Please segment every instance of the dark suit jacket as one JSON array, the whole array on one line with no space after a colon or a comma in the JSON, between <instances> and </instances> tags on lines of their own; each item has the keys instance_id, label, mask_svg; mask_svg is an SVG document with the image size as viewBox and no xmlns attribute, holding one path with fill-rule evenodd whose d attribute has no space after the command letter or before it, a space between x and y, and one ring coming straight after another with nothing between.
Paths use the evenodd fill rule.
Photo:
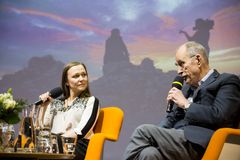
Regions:
<instances>
[{"instance_id":1,"label":"dark suit jacket","mask_svg":"<svg viewBox=\"0 0 240 160\"><path fill-rule=\"evenodd\" d=\"M200 86L195 90L193 97L193 102L187 110L184 110L175 106L174 107L173 111L168 114L166 118L162 123L162 126L166 128L180 128L184 130L184 134L186 139L193 143L198 144L205 148L206 148L211 137L215 130L224 127L237 128L240 118L240 82L239 78L235 75L226 73L220 74L215 70L214 70L213 74ZM182 90L185 97L189 97L190 86L186 84Z\"/></svg>"}]
</instances>

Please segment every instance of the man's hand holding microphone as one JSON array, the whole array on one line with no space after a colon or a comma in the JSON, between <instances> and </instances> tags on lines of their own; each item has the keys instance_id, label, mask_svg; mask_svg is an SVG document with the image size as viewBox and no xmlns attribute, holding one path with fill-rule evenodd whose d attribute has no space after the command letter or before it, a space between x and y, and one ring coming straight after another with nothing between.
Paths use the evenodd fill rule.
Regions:
<instances>
[{"instance_id":1,"label":"man's hand holding microphone","mask_svg":"<svg viewBox=\"0 0 240 160\"><path fill-rule=\"evenodd\" d=\"M167 97L167 101L168 103L166 112L168 112L168 113L172 111L174 103L179 107L185 109L185 105L186 107L189 103L188 101L184 96L181 90L183 85L183 77L179 76L177 76L172 83L172 87L169 92Z\"/></svg>"}]
</instances>

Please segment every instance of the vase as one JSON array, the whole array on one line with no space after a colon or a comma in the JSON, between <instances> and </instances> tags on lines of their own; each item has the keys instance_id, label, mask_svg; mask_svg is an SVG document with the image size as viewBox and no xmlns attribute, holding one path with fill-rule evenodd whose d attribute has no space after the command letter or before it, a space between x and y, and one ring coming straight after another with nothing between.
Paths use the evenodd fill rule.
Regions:
<instances>
[{"instance_id":1,"label":"vase","mask_svg":"<svg viewBox=\"0 0 240 160\"><path fill-rule=\"evenodd\" d=\"M15 136L14 126L11 124L9 124L4 122L0 122L0 152L10 152L14 150L13 148L14 144L14 140Z\"/></svg>"}]
</instances>

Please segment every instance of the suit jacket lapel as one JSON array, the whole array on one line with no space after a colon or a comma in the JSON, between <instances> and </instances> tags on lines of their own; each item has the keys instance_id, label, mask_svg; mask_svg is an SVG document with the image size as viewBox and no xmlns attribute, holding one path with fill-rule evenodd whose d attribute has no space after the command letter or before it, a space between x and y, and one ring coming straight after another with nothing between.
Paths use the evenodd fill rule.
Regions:
<instances>
[{"instance_id":1,"label":"suit jacket lapel","mask_svg":"<svg viewBox=\"0 0 240 160\"><path fill-rule=\"evenodd\" d=\"M208 85L215 81L219 75L219 74L215 69L214 72L206 79L207 80L203 82L203 84L198 87L195 91L193 95L193 99L195 99L196 98L198 93L201 88L203 88Z\"/></svg>"},{"instance_id":2,"label":"suit jacket lapel","mask_svg":"<svg viewBox=\"0 0 240 160\"><path fill-rule=\"evenodd\" d=\"M186 98L189 96L189 91L191 88L191 86L187 84L185 84L182 90L183 94Z\"/></svg>"}]
</instances>

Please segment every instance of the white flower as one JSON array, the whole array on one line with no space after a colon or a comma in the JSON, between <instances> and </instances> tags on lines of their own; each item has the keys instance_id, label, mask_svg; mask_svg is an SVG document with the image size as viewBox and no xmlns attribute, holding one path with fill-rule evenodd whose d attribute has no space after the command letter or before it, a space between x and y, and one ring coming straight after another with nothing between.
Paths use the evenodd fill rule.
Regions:
<instances>
[{"instance_id":1,"label":"white flower","mask_svg":"<svg viewBox=\"0 0 240 160\"><path fill-rule=\"evenodd\" d=\"M19 114L17 113L21 112L25 103L24 101L20 100L14 100L12 93L12 89L10 87L6 93L4 93L0 94L0 120L10 124L15 124L19 122L20 121Z\"/></svg>"},{"instance_id":2,"label":"white flower","mask_svg":"<svg viewBox=\"0 0 240 160\"><path fill-rule=\"evenodd\" d=\"M9 99L5 99L7 100L3 101L3 105L7 111L9 109L14 109L16 105L17 104L15 100Z\"/></svg>"},{"instance_id":3,"label":"white flower","mask_svg":"<svg viewBox=\"0 0 240 160\"><path fill-rule=\"evenodd\" d=\"M10 90L6 93L0 94L0 103L1 107L4 107L2 108L6 110L10 109L14 109L17 104L17 103L13 98L12 93L11 95L11 90Z\"/></svg>"},{"instance_id":4,"label":"white flower","mask_svg":"<svg viewBox=\"0 0 240 160\"><path fill-rule=\"evenodd\" d=\"M2 102L7 99L13 99L13 96L9 93L2 93L4 94L0 94L0 102Z\"/></svg>"}]
</instances>

